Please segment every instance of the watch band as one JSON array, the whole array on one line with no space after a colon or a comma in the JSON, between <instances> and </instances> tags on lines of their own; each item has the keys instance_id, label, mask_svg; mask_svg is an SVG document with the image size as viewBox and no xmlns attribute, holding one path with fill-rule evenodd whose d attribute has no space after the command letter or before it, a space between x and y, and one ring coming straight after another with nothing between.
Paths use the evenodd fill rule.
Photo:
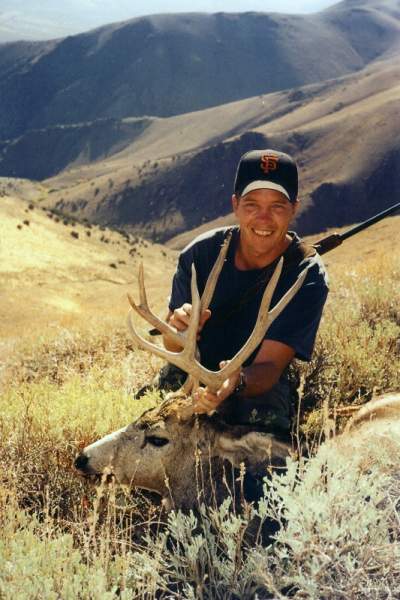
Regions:
<instances>
[{"instance_id":1,"label":"watch band","mask_svg":"<svg viewBox=\"0 0 400 600\"><path fill-rule=\"evenodd\" d=\"M247 383L246 376L242 368L239 375L239 380L233 392L233 394L238 395L242 394L246 387Z\"/></svg>"}]
</instances>

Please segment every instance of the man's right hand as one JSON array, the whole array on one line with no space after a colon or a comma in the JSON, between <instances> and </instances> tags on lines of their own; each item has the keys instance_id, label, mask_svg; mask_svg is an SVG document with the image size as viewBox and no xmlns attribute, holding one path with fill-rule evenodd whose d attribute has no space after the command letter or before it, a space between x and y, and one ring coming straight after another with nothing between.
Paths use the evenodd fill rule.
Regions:
<instances>
[{"instance_id":1,"label":"man's right hand","mask_svg":"<svg viewBox=\"0 0 400 600\"><path fill-rule=\"evenodd\" d=\"M188 327L192 308L192 304L186 303L172 312L170 311L167 317L167 322L178 331L185 331ZM197 339L200 339L200 333L204 325L211 315L211 311L207 308L202 314L200 318ZM168 336L164 336L164 344L166 348L172 351L177 351L176 345L168 339Z\"/></svg>"},{"instance_id":2,"label":"man's right hand","mask_svg":"<svg viewBox=\"0 0 400 600\"><path fill-rule=\"evenodd\" d=\"M188 327L192 310L192 305L188 303L184 303L180 308L175 309L168 320L169 324L174 327L179 331L185 331ZM200 333L205 323L211 316L211 312L208 308L207 310L203 312L200 318L198 330L198 333Z\"/></svg>"}]
</instances>

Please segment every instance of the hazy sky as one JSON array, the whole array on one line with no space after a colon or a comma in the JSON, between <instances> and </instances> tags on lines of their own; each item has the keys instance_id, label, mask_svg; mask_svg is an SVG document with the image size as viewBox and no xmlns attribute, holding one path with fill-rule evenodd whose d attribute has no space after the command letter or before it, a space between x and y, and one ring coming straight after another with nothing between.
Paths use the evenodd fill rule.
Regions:
<instances>
[{"instance_id":1,"label":"hazy sky","mask_svg":"<svg viewBox=\"0 0 400 600\"><path fill-rule=\"evenodd\" d=\"M112 0L63 0L59 3L55 0L0 0L0 41L25 38L36 39L47 39L80 32L108 23L129 19L138 16L159 13L188 12L242 12L249 11L303 13L317 11L337 3L331 0L280 0L276 2L269 0L172 0L167 1L163 0Z\"/></svg>"}]
</instances>

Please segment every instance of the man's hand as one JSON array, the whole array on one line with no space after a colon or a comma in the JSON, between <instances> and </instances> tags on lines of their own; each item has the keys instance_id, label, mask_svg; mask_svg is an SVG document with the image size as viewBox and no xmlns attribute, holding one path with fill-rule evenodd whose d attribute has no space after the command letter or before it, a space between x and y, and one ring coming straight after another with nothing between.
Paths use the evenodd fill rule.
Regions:
<instances>
[{"instance_id":1,"label":"man's hand","mask_svg":"<svg viewBox=\"0 0 400 600\"><path fill-rule=\"evenodd\" d=\"M207 387L203 388L199 387L193 394L194 404L194 412L198 414L212 414L225 399L231 394L232 394L238 384L240 377L240 373L241 367L230 376L230 377L225 380L217 392L211 392ZM221 369L230 361L223 361L219 363Z\"/></svg>"},{"instance_id":2,"label":"man's hand","mask_svg":"<svg viewBox=\"0 0 400 600\"><path fill-rule=\"evenodd\" d=\"M169 317L168 321L170 325L174 327L179 331L185 331L189 324L190 318L192 311L192 305L188 303L184 303L180 308L174 310ZM200 333L204 325L211 315L211 311L208 309L201 314L200 318L198 330L198 334Z\"/></svg>"},{"instance_id":3,"label":"man's hand","mask_svg":"<svg viewBox=\"0 0 400 600\"><path fill-rule=\"evenodd\" d=\"M188 327L192 310L192 304L186 303L179 308L174 310L173 312L169 311L166 321L179 332L185 331ZM167 350L174 352L179 352L184 344L179 345L169 339L168 335L164 335L163 338L164 345ZM197 339L200 339L200 333L204 325L211 315L211 311L208 309L201 314L197 335Z\"/></svg>"}]
</instances>

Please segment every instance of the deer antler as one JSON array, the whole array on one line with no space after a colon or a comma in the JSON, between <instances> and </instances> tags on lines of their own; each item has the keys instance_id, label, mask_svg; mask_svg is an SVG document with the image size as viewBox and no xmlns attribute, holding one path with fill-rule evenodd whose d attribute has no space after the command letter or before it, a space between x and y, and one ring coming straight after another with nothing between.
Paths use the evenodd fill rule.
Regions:
<instances>
[{"instance_id":1,"label":"deer antler","mask_svg":"<svg viewBox=\"0 0 400 600\"><path fill-rule=\"evenodd\" d=\"M200 364L196 345L198 326L201 313L209 306L227 251L230 240L230 236L224 243L217 260L209 276L201 300L198 292L196 270L192 264L191 290L192 298L192 308L189 325L184 335L154 315L149 309L144 286L143 267L141 266L139 274L140 305L136 305L128 294L129 300L133 309L154 326L184 347L181 352L172 352L158 346L146 340L138 334L132 322L130 310L128 317L128 327L137 346L165 359L191 375L193 379L207 385L211 391L217 391L225 380L237 370L262 341L268 328L284 309L300 288L304 281L309 267L303 270L293 285L270 311L270 304L281 273L284 259L281 258L264 292L255 326L250 336L244 345L230 361L220 371L211 371ZM185 385L187 394L193 389Z\"/></svg>"},{"instance_id":2,"label":"deer antler","mask_svg":"<svg viewBox=\"0 0 400 600\"><path fill-rule=\"evenodd\" d=\"M128 293L128 299L131 306L134 310L162 333L169 335L171 339L184 348L187 347L187 339L190 334L190 328L181 332L177 331L168 324L157 317L149 308L144 283L144 275L143 264L141 263L139 269L139 275L138 279L139 285L140 303L138 306L133 299ZM222 245L217 259L208 277L202 296L200 303L200 308L196 307L200 315L208 308L214 293L219 276L224 263L232 236L232 232L229 232ZM188 377L180 389L177 394L182 394L189 395L193 388L198 386L199 380L186 369L182 369L188 372ZM151 352L156 353L153 349L164 350L151 343L147 349ZM136 331L132 332L133 325L128 314L128 325L135 339ZM196 345L195 358L200 363L200 354ZM195 293L198 297L197 286L195 283ZM192 305L192 315L196 309ZM173 364L177 364L172 360L169 361ZM196 333L196 340L198 324L197 322ZM192 298L193 296L193 286L192 284ZM140 341L146 341L139 337ZM177 353L171 353L175 356ZM139 347L142 347L139 342Z\"/></svg>"}]
</instances>

